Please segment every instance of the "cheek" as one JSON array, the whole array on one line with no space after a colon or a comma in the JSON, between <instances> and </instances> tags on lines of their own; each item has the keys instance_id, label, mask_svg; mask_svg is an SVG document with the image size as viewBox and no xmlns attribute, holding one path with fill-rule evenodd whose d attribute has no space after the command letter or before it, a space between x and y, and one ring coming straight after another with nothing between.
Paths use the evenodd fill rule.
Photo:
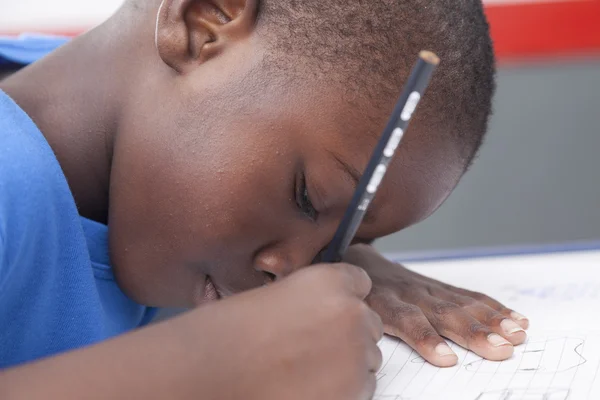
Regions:
<instances>
[{"instance_id":1,"label":"cheek","mask_svg":"<svg viewBox=\"0 0 600 400\"><path fill-rule=\"evenodd\" d=\"M198 275L212 273L213 265L222 265L248 267L254 253L261 247L278 239L289 225L290 201L296 156L287 147L285 143L229 136L221 133L211 135L203 140L182 140L182 135L173 135L181 140L165 142L158 136L147 135L143 138L122 136L114 154L110 212L111 246L113 261L127 281L144 281L149 277L165 288L174 286L180 290L198 279Z\"/></svg>"}]
</instances>

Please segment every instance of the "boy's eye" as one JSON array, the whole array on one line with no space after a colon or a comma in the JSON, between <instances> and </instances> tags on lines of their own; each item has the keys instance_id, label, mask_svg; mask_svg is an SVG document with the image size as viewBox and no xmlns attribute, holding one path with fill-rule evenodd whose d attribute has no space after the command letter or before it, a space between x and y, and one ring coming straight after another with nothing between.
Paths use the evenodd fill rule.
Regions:
<instances>
[{"instance_id":1,"label":"boy's eye","mask_svg":"<svg viewBox=\"0 0 600 400\"><path fill-rule=\"evenodd\" d=\"M317 220L319 214L313 205L310 199L307 188L305 176L303 175L297 188L296 193L296 203L298 207L302 212L304 214L313 221Z\"/></svg>"}]
</instances>

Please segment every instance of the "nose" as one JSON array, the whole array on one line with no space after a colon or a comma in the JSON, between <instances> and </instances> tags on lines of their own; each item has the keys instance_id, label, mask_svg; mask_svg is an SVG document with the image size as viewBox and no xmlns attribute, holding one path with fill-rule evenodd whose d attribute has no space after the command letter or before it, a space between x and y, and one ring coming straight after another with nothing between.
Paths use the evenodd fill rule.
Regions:
<instances>
[{"instance_id":1,"label":"nose","mask_svg":"<svg viewBox=\"0 0 600 400\"><path fill-rule=\"evenodd\" d=\"M295 252L291 249L280 246L268 246L259 251L255 256L254 261L254 268L269 275L274 279L280 279L290 274L300 268L310 265L315 258L320 253L314 250L306 249L306 251L297 251Z\"/></svg>"}]
</instances>

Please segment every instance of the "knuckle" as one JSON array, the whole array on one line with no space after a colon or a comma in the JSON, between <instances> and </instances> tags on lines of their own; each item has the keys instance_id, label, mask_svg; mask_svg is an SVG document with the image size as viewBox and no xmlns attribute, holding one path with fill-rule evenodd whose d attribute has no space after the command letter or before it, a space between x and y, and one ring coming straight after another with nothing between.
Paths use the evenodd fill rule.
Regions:
<instances>
[{"instance_id":1,"label":"knuckle","mask_svg":"<svg viewBox=\"0 0 600 400\"><path fill-rule=\"evenodd\" d=\"M338 313L341 318L352 321L363 320L367 313L368 307L362 302L356 298L351 297L347 296L339 296L334 302L333 306L334 312Z\"/></svg>"},{"instance_id":2,"label":"knuckle","mask_svg":"<svg viewBox=\"0 0 600 400\"><path fill-rule=\"evenodd\" d=\"M351 264L347 263L339 263L335 264L330 264L325 266L330 269L337 275L338 279L347 279L356 275L358 275L360 268Z\"/></svg>"},{"instance_id":3,"label":"knuckle","mask_svg":"<svg viewBox=\"0 0 600 400\"><path fill-rule=\"evenodd\" d=\"M348 263L340 263L342 264L337 264L341 267L347 272L352 273L356 273L368 277L368 276L364 270L364 269L356 265Z\"/></svg>"},{"instance_id":4,"label":"knuckle","mask_svg":"<svg viewBox=\"0 0 600 400\"><path fill-rule=\"evenodd\" d=\"M499 316L498 312L485 304L475 300L473 301L466 303L461 304L461 307L467 312L473 315L477 315L479 319L480 318L487 322L493 322L496 317Z\"/></svg>"},{"instance_id":5,"label":"knuckle","mask_svg":"<svg viewBox=\"0 0 600 400\"><path fill-rule=\"evenodd\" d=\"M410 304L403 303L403 304L397 306L392 309L391 314L392 319L396 320L409 319L413 320L422 316L421 309L417 306Z\"/></svg>"},{"instance_id":6,"label":"knuckle","mask_svg":"<svg viewBox=\"0 0 600 400\"><path fill-rule=\"evenodd\" d=\"M381 350L378 346L375 346L374 349L374 354L376 358L376 360L375 365L376 369L380 369L383 363L383 354Z\"/></svg>"},{"instance_id":7,"label":"knuckle","mask_svg":"<svg viewBox=\"0 0 600 400\"><path fill-rule=\"evenodd\" d=\"M314 280L319 278L324 273L325 267L321 265L317 265L309 268L304 268L300 269L292 274L290 278L294 278L298 280Z\"/></svg>"},{"instance_id":8,"label":"knuckle","mask_svg":"<svg viewBox=\"0 0 600 400\"><path fill-rule=\"evenodd\" d=\"M359 243L352 245L352 247L357 250L366 252L368 251L372 251L372 247L370 245L363 243Z\"/></svg>"},{"instance_id":9,"label":"knuckle","mask_svg":"<svg viewBox=\"0 0 600 400\"><path fill-rule=\"evenodd\" d=\"M330 287L332 284L335 285L342 283L344 281L345 277L342 271L329 265L321 265L309 268L305 268L306 271L311 270L304 277L314 284L318 287L323 286Z\"/></svg>"},{"instance_id":10,"label":"knuckle","mask_svg":"<svg viewBox=\"0 0 600 400\"><path fill-rule=\"evenodd\" d=\"M482 304L480 301L472 297L466 296L460 296L462 297L457 298L456 303L460 304L463 308L471 308L479 306Z\"/></svg>"},{"instance_id":11,"label":"knuckle","mask_svg":"<svg viewBox=\"0 0 600 400\"><path fill-rule=\"evenodd\" d=\"M385 329L384 325L381 321L381 318L378 323L376 329L377 329L376 334L376 338L378 341L382 339L385 333Z\"/></svg>"},{"instance_id":12,"label":"knuckle","mask_svg":"<svg viewBox=\"0 0 600 400\"><path fill-rule=\"evenodd\" d=\"M484 319L487 325L499 325L506 317L499 313L495 311L491 310L490 312L485 315L485 319Z\"/></svg>"},{"instance_id":13,"label":"knuckle","mask_svg":"<svg viewBox=\"0 0 600 400\"><path fill-rule=\"evenodd\" d=\"M461 309L457 304L451 302L445 301L439 301L431 306L431 312L436 318L440 320L444 320L450 317Z\"/></svg>"},{"instance_id":14,"label":"knuckle","mask_svg":"<svg viewBox=\"0 0 600 400\"><path fill-rule=\"evenodd\" d=\"M361 269L360 268L352 264L344 262L337 264L337 267L341 270L345 272L357 271Z\"/></svg>"},{"instance_id":15,"label":"knuckle","mask_svg":"<svg viewBox=\"0 0 600 400\"><path fill-rule=\"evenodd\" d=\"M497 312L506 316L510 316L512 312L512 310L500 304L499 304L497 308L496 307Z\"/></svg>"},{"instance_id":16,"label":"knuckle","mask_svg":"<svg viewBox=\"0 0 600 400\"><path fill-rule=\"evenodd\" d=\"M372 311L366 303L362 301L358 300L353 302L352 303L351 308L353 313L355 314L357 318L361 318L362 319L372 316Z\"/></svg>"},{"instance_id":17,"label":"knuckle","mask_svg":"<svg viewBox=\"0 0 600 400\"><path fill-rule=\"evenodd\" d=\"M486 326L480 323L471 323L468 328L468 332L471 336L486 335L490 333L490 329Z\"/></svg>"},{"instance_id":18,"label":"knuckle","mask_svg":"<svg viewBox=\"0 0 600 400\"><path fill-rule=\"evenodd\" d=\"M366 295L372 288L372 281L370 277L365 270L361 268L354 265L348 264L343 264L339 267L344 271L344 275L346 282L350 285L356 290L360 292L365 292Z\"/></svg>"},{"instance_id":19,"label":"knuckle","mask_svg":"<svg viewBox=\"0 0 600 400\"><path fill-rule=\"evenodd\" d=\"M374 332L377 339L378 340L382 338L384 334L384 325L382 319L379 314L370 309L368 310L369 316L368 314L369 320L369 324Z\"/></svg>"},{"instance_id":20,"label":"knuckle","mask_svg":"<svg viewBox=\"0 0 600 400\"><path fill-rule=\"evenodd\" d=\"M425 326L419 326L412 329L411 336L415 344L415 346L421 348L426 346L430 342L431 338L435 338L439 335L429 327Z\"/></svg>"}]
</instances>

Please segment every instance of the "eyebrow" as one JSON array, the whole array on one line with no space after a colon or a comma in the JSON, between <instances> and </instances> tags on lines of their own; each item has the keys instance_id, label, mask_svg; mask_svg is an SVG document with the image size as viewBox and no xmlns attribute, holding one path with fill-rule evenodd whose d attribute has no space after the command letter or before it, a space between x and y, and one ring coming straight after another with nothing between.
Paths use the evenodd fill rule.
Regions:
<instances>
[{"instance_id":1,"label":"eyebrow","mask_svg":"<svg viewBox=\"0 0 600 400\"><path fill-rule=\"evenodd\" d=\"M356 190L359 182L362 176L362 174L353 166L344 161L337 153L328 150L328 152L336 162L340 168L345 174L352 182L352 186L353 192L352 196L354 196ZM366 213L363 221L367 223L371 223L375 221L375 216L373 215L372 208L369 208Z\"/></svg>"}]
</instances>

